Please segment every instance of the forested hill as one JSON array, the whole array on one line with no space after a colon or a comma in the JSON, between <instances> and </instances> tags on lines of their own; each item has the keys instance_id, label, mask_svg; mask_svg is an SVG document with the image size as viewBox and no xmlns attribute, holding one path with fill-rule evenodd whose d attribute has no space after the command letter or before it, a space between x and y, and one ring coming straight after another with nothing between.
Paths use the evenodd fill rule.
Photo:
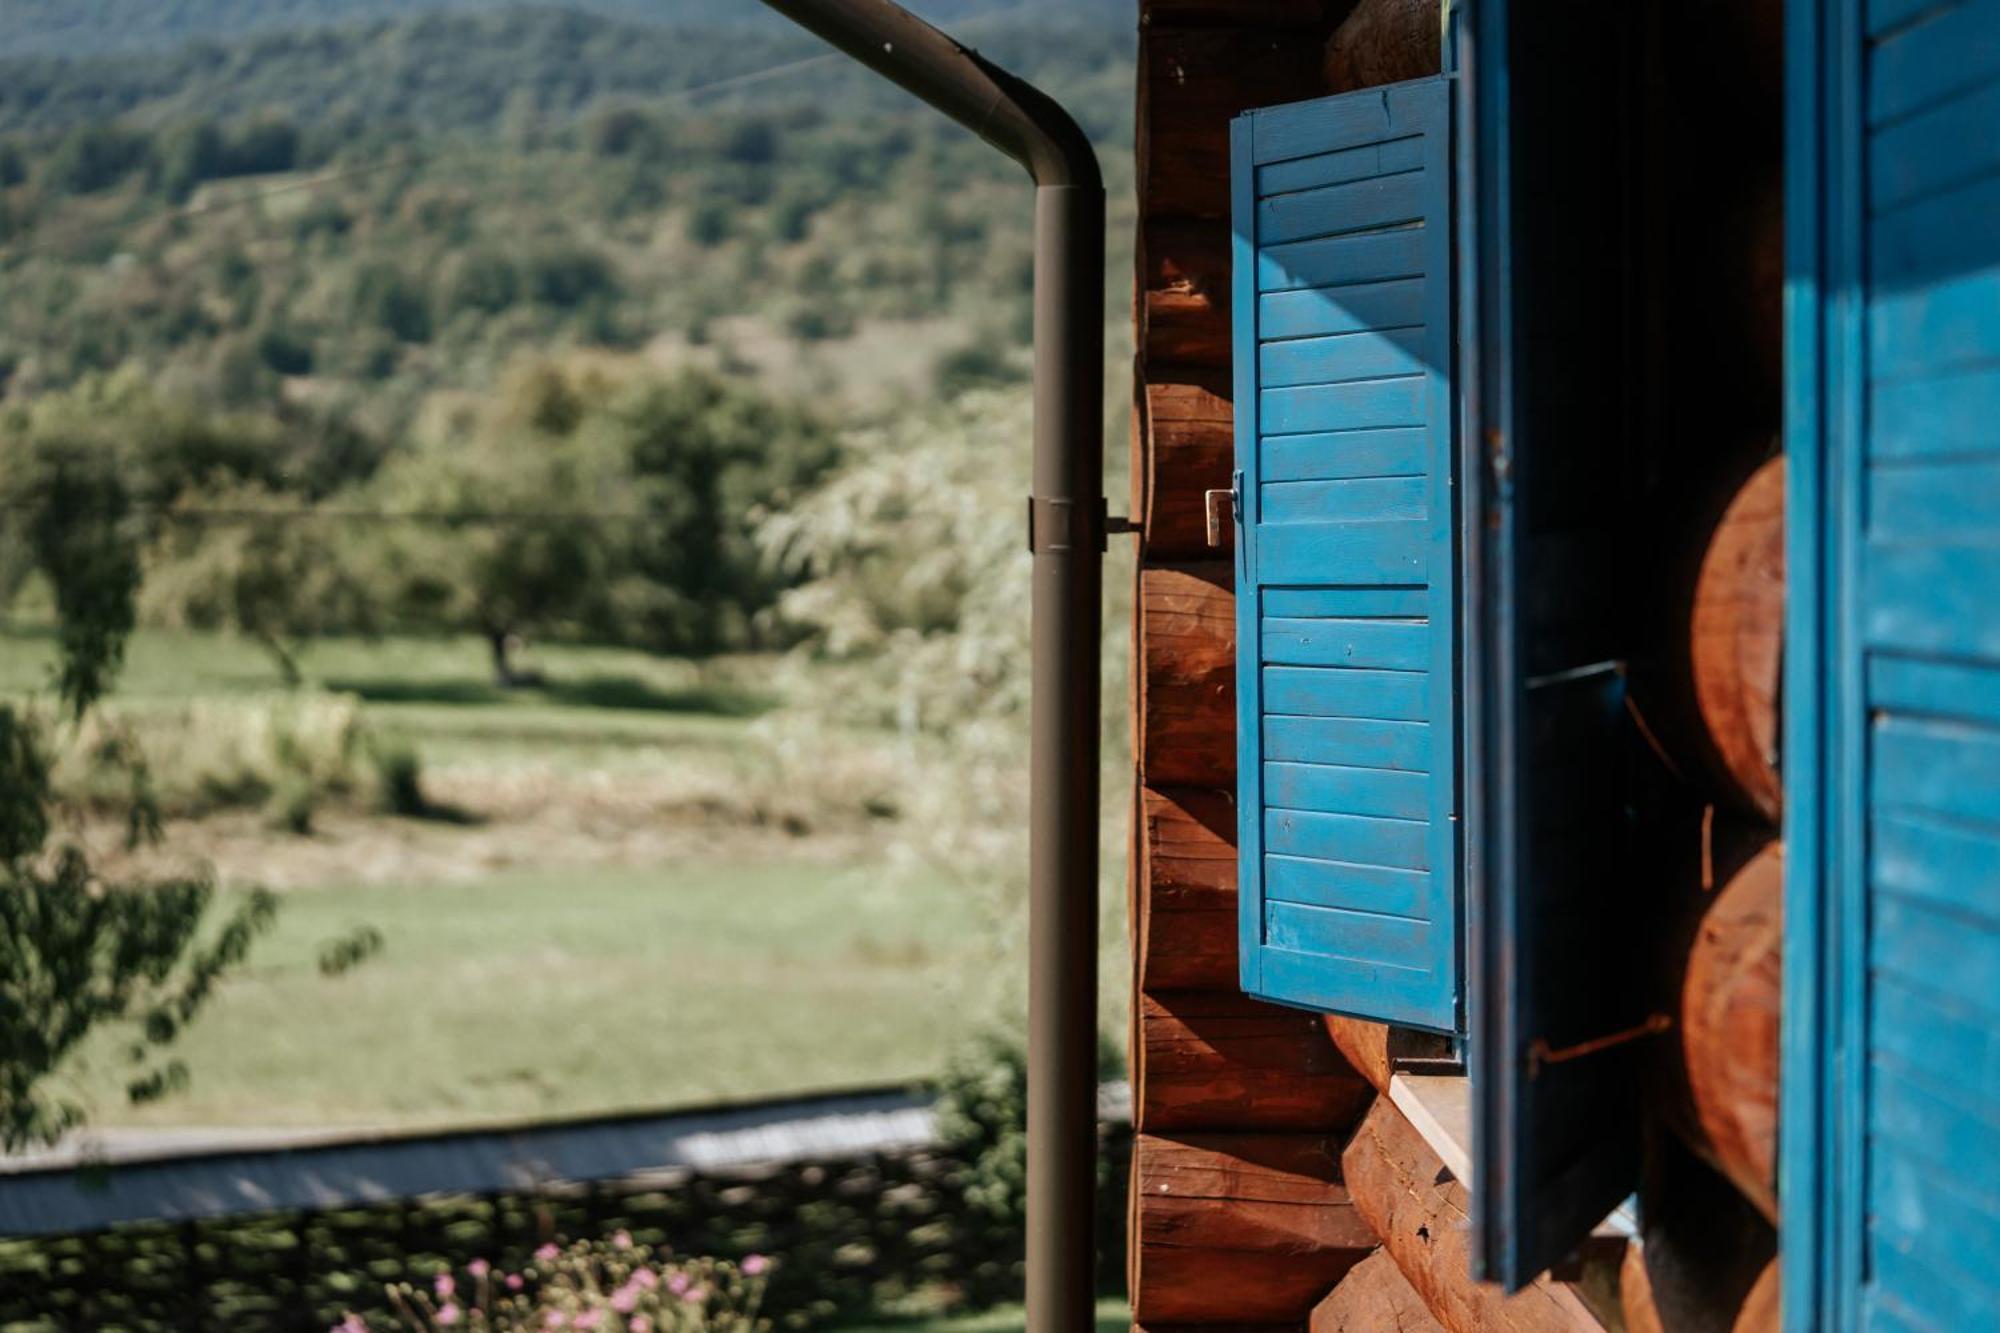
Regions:
<instances>
[{"instance_id":1,"label":"forested hill","mask_svg":"<svg viewBox=\"0 0 2000 1333\"><path fill-rule=\"evenodd\" d=\"M514 7L516 0L7 0L0 8L0 54L73 56L161 49L193 40L226 40L275 32L339 26L365 20L395 20L444 11L495 13ZM755 0L577 0L576 8L647 24L776 32L785 25ZM974 16L1022 7L1007 0L913 0L910 7L936 22L953 24ZM1131 27L1135 21L1136 0L1064 0L1058 5L1042 5L1094 20Z\"/></svg>"},{"instance_id":2,"label":"forested hill","mask_svg":"<svg viewBox=\"0 0 2000 1333\"><path fill-rule=\"evenodd\" d=\"M69 57L0 54L0 133L59 130L118 119L144 128L278 112L307 125L408 123L426 134L495 127L507 116L560 120L611 97L642 99L721 84L703 98L705 105L754 105L835 97L849 111L901 96L830 61L781 80L745 78L824 51L810 36L781 23L669 26L570 7L465 5L458 10L395 19L361 19L343 26L266 31L226 43L203 40L165 51ZM1032 77L1045 78L1126 60L1132 30L1110 20L1109 10L1071 2L992 8L957 25L969 41ZM0 53L19 51L17 4L35 10L44 0L9 0L0 7ZM753 0L685 0L659 6L664 12L760 8ZM374 0L342 0L323 9L372 9ZM279 0L237 0L242 8L284 8ZM142 1L176 13L208 6ZM78 10L114 8L124 0L99 0Z\"/></svg>"}]
</instances>

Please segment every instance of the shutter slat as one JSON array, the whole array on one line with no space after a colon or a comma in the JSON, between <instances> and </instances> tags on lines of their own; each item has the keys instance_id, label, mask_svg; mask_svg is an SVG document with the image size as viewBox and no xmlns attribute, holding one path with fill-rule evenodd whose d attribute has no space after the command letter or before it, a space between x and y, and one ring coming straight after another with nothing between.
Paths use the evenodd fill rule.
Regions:
<instances>
[{"instance_id":1,"label":"shutter slat","mask_svg":"<svg viewBox=\"0 0 2000 1333\"><path fill-rule=\"evenodd\" d=\"M1236 122L1233 142L1237 451L1242 486L1238 560L1240 903L1244 987L1282 1003L1444 1031L1459 1027L1455 585L1452 449L1450 199L1447 84L1436 78L1254 113Z\"/></svg>"}]
</instances>

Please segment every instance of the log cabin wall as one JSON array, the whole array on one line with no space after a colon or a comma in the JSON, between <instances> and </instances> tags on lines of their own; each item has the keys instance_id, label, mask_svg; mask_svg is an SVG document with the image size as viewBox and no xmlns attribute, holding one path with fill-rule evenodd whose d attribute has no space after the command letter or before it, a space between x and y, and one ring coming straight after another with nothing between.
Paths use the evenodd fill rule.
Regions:
<instances>
[{"instance_id":1,"label":"log cabin wall","mask_svg":"<svg viewBox=\"0 0 2000 1333\"><path fill-rule=\"evenodd\" d=\"M1203 496L1230 485L1232 454L1228 123L1241 110L1320 95L1325 40L1353 0L1140 0L1134 513L1141 517L1135 688L1138 853L1133 862L1134 977L1132 1052L1135 1128L1130 1258L1135 1322L1148 1330L1301 1330L1330 1289L1378 1244L1342 1186L1341 1152L1376 1093L1335 1048L1318 1018L1243 998L1237 977L1234 626L1230 548L1209 546Z\"/></svg>"}]
</instances>

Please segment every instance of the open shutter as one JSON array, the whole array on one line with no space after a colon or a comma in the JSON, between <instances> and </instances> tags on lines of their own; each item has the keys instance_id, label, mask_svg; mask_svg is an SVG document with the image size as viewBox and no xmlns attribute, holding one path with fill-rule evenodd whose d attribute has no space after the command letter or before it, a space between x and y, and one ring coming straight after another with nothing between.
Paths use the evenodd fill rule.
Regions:
<instances>
[{"instance_id":1,"label":"open shutter","mask_svg":"<svg viewBox=\"0 0 2000 1333\"><path fill-rule=\"evenodd\" d=\"M1442 1031L1459 1027L1455 581L1449 83L1433 78L1253 112L1234 122L1232 145L1238 535L1237 557L1241 960L1244 990L1281 1003Z\"/></svg>"},{"instance_id":2,"label":"open shutter","mask_svg":"<svg viewBox=\"0 0 2000 1333\"><path fill-rule=\"evenodd\" d=\"M1793 7L1791 193L1793 305L1788 436L1791 533L1787 701L1786 1040L1781 1172L1787 1329L1990 1329L2000 1302L2000 870L2000 426L2000 145L1990 131L2000 115L2000 1L1836 3Z\"/></svg>"}]
</instances>

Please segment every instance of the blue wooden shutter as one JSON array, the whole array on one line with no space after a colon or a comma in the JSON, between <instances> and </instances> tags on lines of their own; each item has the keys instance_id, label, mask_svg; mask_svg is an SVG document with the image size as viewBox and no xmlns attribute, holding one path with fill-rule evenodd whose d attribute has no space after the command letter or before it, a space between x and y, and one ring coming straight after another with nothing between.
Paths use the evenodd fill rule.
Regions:
<instances>
[{"instance_id":1,"label":"blue wooden shutter","mask_svg":"<svg viewBox=\"0 0 2000 1333\"><path fill-rule=\"evenodd\" d=\"M1250 113L1234 122L1232 145L1239 538L1237 551L1241 972L1247 993L1298 1006L1448 1032L1459 1027L1457 788L1450 155L1448 82L1434 78Z\"/></svg>"},{"instance_id":2,"label":"blue wooden shutter","mask_svg":"<svg viewBox=\"0 0 2000 1333\"><path fill-rule=\"evenodd\" d=\"M1792 7L1791 119L1790 576L1787 701L1787 986L1782 1180L1787 1329L1952 1330L1995 1327L2000 1317L2000 821L2000 136L2000 0L1837 0Z\"/></svg>"}]
</instances>

